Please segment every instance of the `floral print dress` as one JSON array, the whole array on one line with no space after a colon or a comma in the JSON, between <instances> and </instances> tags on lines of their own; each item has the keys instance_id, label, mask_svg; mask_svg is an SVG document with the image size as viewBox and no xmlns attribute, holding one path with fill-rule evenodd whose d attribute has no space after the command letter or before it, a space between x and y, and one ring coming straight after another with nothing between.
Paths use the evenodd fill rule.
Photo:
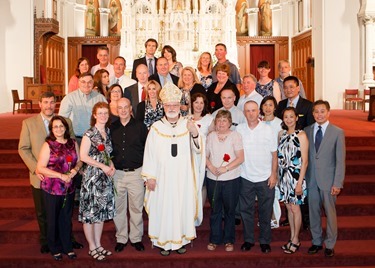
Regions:
<instances>
[{"instance_id":1,"label":"floral print dress","mask_svg":"<svg viewBox=\"0 0 375 268\"><path fill-rule=\"evenodd\" d=\"M113 219L115 215L115 206L114 202L115 200L113 179L107 176L100 168L89 165L85 165L83 172L83 176L80 194L79 221L91 224L108 220ZM91 145L89 152L89 156L97 161L106 164L106 160L112 151L112 145L110 140L109 129L106 127L106 140L102 137L99 131L96 127L91 127L84 135L90 139ZM104 151L98 150L104 147Z\"/></svg>"}]
</instances>

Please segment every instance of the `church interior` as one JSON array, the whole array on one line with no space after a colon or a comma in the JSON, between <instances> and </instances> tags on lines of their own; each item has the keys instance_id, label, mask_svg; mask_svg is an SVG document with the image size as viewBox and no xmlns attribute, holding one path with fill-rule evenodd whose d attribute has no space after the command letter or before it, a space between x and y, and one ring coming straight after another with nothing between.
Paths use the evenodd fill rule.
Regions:
<instances>
[{"instance_id":1,"label":"church interior","mask_svg":"<svg viewBox=\"0 0 375 268\"><path fill-rule=\"evenodd\" d=\"M360 97L364 95L365 90L374 85L373 72L374 22L375 0L352 1L348 0L317 1L303 0L119 0L3 0L0 4L2 22L0 26L0 33L3 37L0 42L0 63L6 67L0 75L0 90L3 96L0 100L0 113L12 111L12 99L11 90L16 88L21 99L31 99L36 105L40 92L50 90L63 97L66 93L68 81L74 72L76 60L82 56L88 57L94 66L97 62L96 47L103 45L108 45L111 60L121 54L127 61L127 72L130 76L133 60L144 55L144 42L149 38L155 38L160 43L156 56L160 55L162 46L170 45L176 49L178 60L185 66L196 68L199 55L203 52L207 51L213 54L215 45L220 42L226 44L228 53L227 58L239 68L241 76L251 73L256 75L256 64L262 60L268 60L271 64L271 78L276 78L278 74L277 64L281 60L290 60L292 67L292 73L301 80L306 90L307 98L313 101L322 98L329 101L333 109L345 109L344 95L345 89L358 89Z\"/></svg>"},{"instance_id":2,"label":"church interior","mask_svg":"<svg viewBox=\"0 0 375 268\"><path fill-rule=\"evenodd\" d=\"M247 267L374 267L375 259L375 179L375 136L374 125L375 109L375 83L374 79L375 57L375 0L134 0L0 0L0 64L2 69L0 76L0 196L0 267L102 267L108 265L115 267L225 267L234 266ZM301 235L301 251L288 257L280 248L289 238L289 227L280 227L272 232L272 252L265 256L258 246L250 252L241 252L240 247L243 241L243 224L236 228L236 251L226 253L222 247L214 252L207 251L210 231L209 217L210 209L208 201L204 208L204 222L197 229L197 237L185 255L173 254L168 257L161 256L156 248L152 248L147 230L147 215L144 213L145 229L143 240L146 250L140 253L129 245L123 252L114 254L105 264L93 260L88 254L88 245L77 251L78 260L65 260L59 263L39 251L39 230L29 180L29 173L17 150L23 120L39 113L38 98L43 91L53 91L61 100L68 92L68 82L74 71L77 59L83 56L89 58L91 66L98 63L96 56L97 48L106 44L109 50L111 64L118 54L126 59L126 73L130 78L133 60L144 56L145 50L144 43L149 38L155 38L159 44L155 57L160 57L162 46L167 45L174 47L177 53L177 60L185 66L196 68L199 56L206 51L214 55L216 43L224 43L227 47L227 58L238 67L241 77L247 74L257 75L257 63L262 60L269 60L271 68L270 78L278 77L278 61L288 59L292 67L290 72L302 81L307 98L311 101L322 99L329 101L331 109L330 122L345 130L346 156L345 186L337 201L339 234L335 258L326 258L323 254L311 255L306 252L311 244L311 230L302 230ZM12 90L16 90L20 98L31 100L34 114L25 113L26 104L22 104L21 112L12 113ZM104 245L113 249L116 242L114 222L110 221L105 224L102 241ZM78 241L83 243L85 239L82 223L78 222L77 207L73 212L73 230ZM352 105L345 101L345 89L358 89L360 105ZM367 95L371 95L371 99L363 102ZM259 235L259 227L254 231Z\"/></svg>"}]
</instances>

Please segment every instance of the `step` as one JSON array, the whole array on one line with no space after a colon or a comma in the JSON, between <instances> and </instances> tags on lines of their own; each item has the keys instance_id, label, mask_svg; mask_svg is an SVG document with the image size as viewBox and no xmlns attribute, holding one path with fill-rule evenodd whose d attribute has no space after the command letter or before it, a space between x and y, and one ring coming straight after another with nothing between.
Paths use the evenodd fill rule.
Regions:
<instances>
[{"instance_id":1,"label":"step","mask_svg":"<svg viewBox=\"0 0 375 268\"><path fill-rule=\"evenodd\" d=\"M375 175L375 160L347 160L346 163L346 175Z\"/></svg>"},{"instance_id":2,"label":"step","mask_svg":"<svg viewBox=\"0 0 375 268\"><path fill-rule=\"evenodd\" d=\"M346 147L346 160L375 160L375 146L352 146L350 147Z\"/></svg>"},{"instance_id":3,"label":"step","mask_svg":"<svg viewBox=\"0 0 375 268\"><path fill-rule=\"evenodd\" d=\"M18 163L8 164L0 163L0 180L3 178L28 178L29 176L29 171L26 165L22 162L23 163Z\"/></svg>"},{"instance_id":4,"label":"step","mask_svg":"<svg viewBox=\"0 0 375 268\"><path fill-rule=\"evenodd\" d=\"M336 208L338 216L375 216L375 210L374 206L375 202L375 196L354 196L345 195L337 197L337 203ZM2 198L0 205L0 219L22 219L26 220L35 219L35 213L33 200L30 198ZM209 215L211 209L207 206L205 206L203 211L204 215Z\"/></svg>"},{"instance_id":5,"label":"step","mask_svg":"<svg viewBox=\"0 0 375 268\"><path fill-rule=\"evenodd\" d=\"M371 146L375 146L375 137L363 136L364 137L358 136L349 136L351 137L346 136L345 139L345 141L346 147L357 146L365 146L363 147Z\"/></svg>"},{"instance_id":6,"label":"step","mask_svg":"<svg viewBox=\"0 0 375 268\"><path fill-rule=\"evenodd\" d=\"M373 195L375 192L375 176L373 175L346 175L345 178L344 183L344 187L340 195L340 196L347 195L358 195L362 196L369 195Z\"/></svg>"},{"instance_id":7,"label":"step","mask_svg":"<svg viewBox=\"0 0 375 268\"><path fill-rule=\"evenodd\" d=\"M375 216L356 216L354 217L342 216L338 218L338 232L339 240L375 240L375 232L372 231L375 229ZM36 220L15 220L8 219L4 220L0 220L0 240L3 243L17 243L21 244L30 241L38 242L39 232L38 225ZM115 226L113 221L107 221L104 225L102 240L111 244L114 239L115 235ZM290 235L290 231L289 227L281 227L272 230L272 238L274 242L287 241ZM77 219L75 214L72 221L74 235L77 241L85 241L82 225ZM208 241L210 232L209 221L208 217L206 217L201 226L197 227L197 236ZM243 241L243 224L236 226L236 239L239 241ZM300 233L300 239L308 241L312 238L309 230L302 230ZM144 222L144 227L145 239L147 239L148 221L146 216ZM257 237L259 234L259 228L256 226L255 233ZM326 220L323 216L323 227L326 223Z\"/></svg>"},{"instance_id":8,"label":"step","mask_svg":"<svg viewBox=\"0 0 375 268\"><path fill-rule=\"evenodd\" d=\"M0 163L5 164L19 163L23 163L23 161L18 152L18 150L14 149L16 150L0 150Z\"/></svg>"},{"instance_id":9,"label":"step","mask_svg":"<svg viewBox=\"0 0 375 268\"><path fill-rule=\"evenodd\" d=\"M0 139L0 149L3 150L17 150L18 148L19 139Z\"/></svg>"},{"instance_id":10,"label":"step","mask_svg":"<svg viewBox=\"0 0 375 268\"><path fill-rule=\"evenodd\" d=\"M57 262L48 254L40 254L39 249L39 245L35 243L29 243L20 245L16 244L0 244L0 260L3 267L102 267L107 265L114 268L121 267L182 267L180 268L191 267L299 267L360 266L365 265L369 266L375 264L375 253L374 240L369 240L365 243L359 240L349 241L343 240L337 242L335 249L335 258L325 258L322 250L315 255L306 254L311 243L308 241L302 241L301 249L296 254L290 255L286 255L280 248L284 242L271 243L272 253L265 255L261 253L258 243L250 252L243 252L239 250L242 242L235 242L235 251L231 252L224 252L224 246L219 245L216 251L211 252L207 250L207 242L198 238L195 239L192 247L188 245L186 254L182 255L174 253L167 257L161 256L158 248L151 249L150 241L144 241L146 249L142 252L138 252L128 245L122 253L116 253L112 256L108 257L105 263L94 261L87 253L87 243L84 249L76 250L78 258L73 261L64 256L62 262ZM103 246L113 250L113 244L103 243Z\"/></svg>"},{"instance_id":11,"label":"step","mask_svg":"<svg viewBox=\"0 0 375 268\"><path fill-rule=\"evenodd\" d=\"M32 198L32 196L30 182L29 178L21 179L7 178L3 178L1 179L0 180L0 199L3 198L10 198L8 197L17 198Z\"/></svg>"}]
</instances>

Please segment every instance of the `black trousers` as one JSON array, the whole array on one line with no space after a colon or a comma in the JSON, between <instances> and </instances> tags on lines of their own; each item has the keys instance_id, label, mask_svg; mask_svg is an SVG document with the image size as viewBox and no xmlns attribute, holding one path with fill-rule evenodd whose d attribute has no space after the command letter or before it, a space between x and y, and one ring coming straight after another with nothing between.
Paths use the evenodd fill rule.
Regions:
<instances>
[{"instance_id":1,"label":"black trousers","mask_svg":"<svg viewBox=\"0 0 375 268\"><path fill-rule=\"evenodd\" d=\"M46 210L47 220L47 239L49 248L52 254L62 253L60 252L68 253L73 251L72 246L72 241L71 237L72 229L72 216L73 206L74 192L66 196L66 200L64 208L63 206L65 195L52 195L44 191L43 192L44 197Z\"/></svg>"},{"instance_id":2,"label":"black trousers","mask_svg":"<svg viewBox=\"0 0 375 268\"><path fill-rule=\"evenodd\" d=\"M43 190L31 186L33 199L35 208L36 216L39 227L40 234L39 235L39 240L41 245L47 245L47 225L46 212L43 195Z\"/></svg>"}]
</instances>

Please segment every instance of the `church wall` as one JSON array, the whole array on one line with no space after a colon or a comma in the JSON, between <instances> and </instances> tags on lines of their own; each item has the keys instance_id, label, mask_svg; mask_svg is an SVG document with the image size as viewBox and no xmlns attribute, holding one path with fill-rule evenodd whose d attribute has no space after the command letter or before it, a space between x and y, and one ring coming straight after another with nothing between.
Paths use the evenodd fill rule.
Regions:
<instances>
[{"instance_id":1,"label":"church wall","mask_svg":"<svg viewBox=\"0 0 375 268\"><path fill-rule=\"evenodd\" d=\"M360 1L344 0L332 0L328 1L322 0L314 0L313 3L313 56L315 59L315 99L322 98L329 101L333 109L343 109L343 93L346 88L361 88L360 80L360 55L360 41L359 26L357 18L357 13L360 8Z\"/></svg>"},{"instance_id":2,"label":"church wall","mask_svg":"<svg viewBox=\"0 0 375 268\"><path fill-rule=\"evenodd\" d=\"M0 113L12 111L12 102L11 89L18 89L19 96L23 99L23 76L33 76L33 0L0 0L0 16L1 20L0 27L0 66L2 66L0 74Z\"/></svg>"}]
</instances>

